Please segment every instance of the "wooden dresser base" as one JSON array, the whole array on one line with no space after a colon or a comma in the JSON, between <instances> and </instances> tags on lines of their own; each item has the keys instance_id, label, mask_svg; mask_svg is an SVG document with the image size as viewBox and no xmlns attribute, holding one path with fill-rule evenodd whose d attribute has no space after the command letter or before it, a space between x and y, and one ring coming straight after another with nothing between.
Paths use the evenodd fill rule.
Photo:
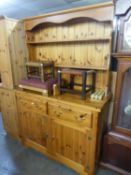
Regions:
<instances>
[{"instance_id":1,"label":"wooden dresser base","mask_svg":"<svg viewBox=\"0 0 131 175\"><path fill-rule=\"evenodd\" d=\"M42 153L48 157L57 161L71 168L77 172L81 175L93 175L95 168L95 162L99 156L102 134L105 125L104 116L106 116L107 111L108 101L103 102L100 109L98 108L87 105L80 100L82 103L73 102L71 97L66 102L66 94L62 96L57 98L40 96L41 95L34 94L27 92L20 91L16 91L16 98L18 110L18 114L20 134L21 139L23 144L28 147L33 148Z\"/></svg>"}]
</instances>

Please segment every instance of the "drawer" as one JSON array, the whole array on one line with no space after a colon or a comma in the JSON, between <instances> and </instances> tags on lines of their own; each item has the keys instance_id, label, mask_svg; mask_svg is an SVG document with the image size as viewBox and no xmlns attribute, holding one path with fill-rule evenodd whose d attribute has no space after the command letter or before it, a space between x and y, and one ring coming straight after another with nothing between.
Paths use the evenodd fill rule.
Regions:
<instances>
[{"instance_id":1,"label":"drawer","mask_svg":"<svg viewBox=\"0 0 131 175\"><path fill-rule=\"evenodd\" d=\"M87 111L82 109L84 108L77 107L72 105L72 106L65 104L53 104L49 103L48 106L48 114L52 117L63 120L70 122L77 123L75 124L82 126L80 125L85 126L91 128L92 126L92 118L93 116L91 111Z\"/></svg>"},{"instance_id":2,"label":"drawer","mask_svg":"<svg viewBox=\"0 0 131 175\"><path fill-rule=\"evenodd\" d=\"M38 98L27 98L17 97L17 101L18 107L20 104L20 108L24 108L22 109L27 110L33 111L38 113L47 114L47 101L36 99Z\"/></svg>"}]
</instances>

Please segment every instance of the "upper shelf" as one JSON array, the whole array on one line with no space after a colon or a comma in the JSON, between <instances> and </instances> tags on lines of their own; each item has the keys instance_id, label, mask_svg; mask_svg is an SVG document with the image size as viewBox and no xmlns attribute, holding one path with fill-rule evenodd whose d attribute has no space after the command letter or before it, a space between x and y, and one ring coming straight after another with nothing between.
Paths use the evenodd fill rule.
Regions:
<instances>
[{"instance_id":1,"label":"upper shelf","mask_svg":"<svg viewBox=\"0 0 131 175\"><path fill-rule=\"evenodd\" d=\"M82 39L69 39L59 40L55 40L41 41L27 41L28 44L39 44L54 43L59 43L74 42L94 42L92 41L98 42L107 41L107 42L111 40L111 38L107 37L103 38L96 38Z\"/></svg>"}]
</instances>

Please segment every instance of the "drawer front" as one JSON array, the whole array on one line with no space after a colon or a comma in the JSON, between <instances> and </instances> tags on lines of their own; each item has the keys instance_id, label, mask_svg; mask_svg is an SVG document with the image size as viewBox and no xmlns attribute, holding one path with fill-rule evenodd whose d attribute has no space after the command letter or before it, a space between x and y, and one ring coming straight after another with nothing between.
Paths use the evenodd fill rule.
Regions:
<instances>
[{"instance_id":1,"label":"drawer front","mask_svg":"<svg viewBox=\"0 0 131 175\"><path fill-rule=\"evenodd\" d=\"M92 118L93 116L91 111L87 111L77 107L68 105L66 104L53 104L49 103L48 106L48 114L52 117L57 118L63 120L64 120L75 123L78 125L86 126L90 128L92 127Z\"/></svg>"},{"instance_id":2,"label":"drawer front","mask_svg":"<svg viewBox=\"0 0 131 175\"><path fill-rule=\"evenodd\" d=\"M47 101L36 99L38 98L27 98L29 99L22 97L24 98L20 97L17 97L17 101L18 105L21 105L19 106L25 110L30 110L38 113L47 114Z\"/></svg>"}]
</instances>

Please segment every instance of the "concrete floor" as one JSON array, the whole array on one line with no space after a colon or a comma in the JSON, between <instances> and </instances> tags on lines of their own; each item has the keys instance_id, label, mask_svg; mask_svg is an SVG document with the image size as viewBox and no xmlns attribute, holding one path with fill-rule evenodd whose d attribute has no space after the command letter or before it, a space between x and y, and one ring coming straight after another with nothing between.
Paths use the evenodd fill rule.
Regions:
<instances>
[{"instance_id":1,"label":"concrete floor","mask_svg":"<svg viewBox=\"0 0 131 175\"><path fill-rule=\"evenodd\" d=\"M0 115L0 175L78 175L78 174L63 165L60 164L54 161L50 160L46 157L40 153L39 153L34 150L25 148L18 142L13 139L9 136L7 135L2 126L2 122L1 117ZM97 169L95 175L117 175L117 173L102 169Z\"/></svg>"}]
</instances>

